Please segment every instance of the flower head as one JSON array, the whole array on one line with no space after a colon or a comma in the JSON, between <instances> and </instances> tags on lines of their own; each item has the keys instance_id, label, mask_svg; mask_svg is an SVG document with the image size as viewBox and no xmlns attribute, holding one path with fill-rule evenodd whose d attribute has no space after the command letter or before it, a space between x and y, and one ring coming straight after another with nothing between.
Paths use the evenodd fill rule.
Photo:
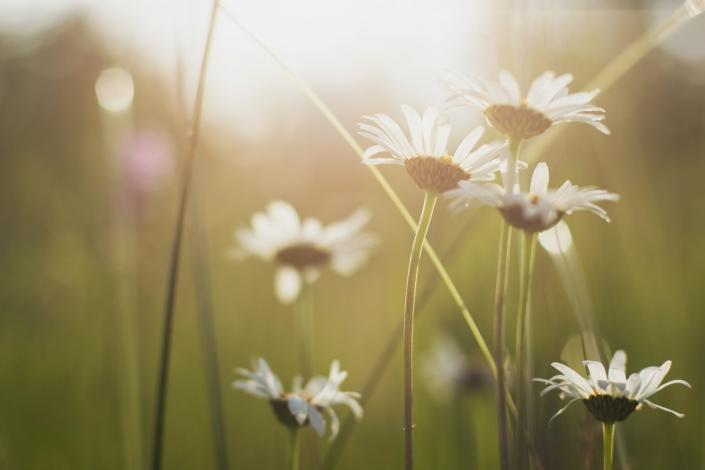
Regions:
<instances>
[{"instance_id":1,"label":"flower head","mask_svg":"<svg viewBox=\"0 0 705 470\"><path fill-rule=\"evenodd\" d=\"M544 163L539 163L533 171L529 193L520 191L518 183L518 166L507 158L502 169L504 185L488 184L479 185L472 182L461 182L458 188L446 194L453 199L452 205L456 208L467 206L475 200L497 208L509 224L516 228L530 232L542 232L556 225L564 215L580 210L587 210L610 222L606 212L595 203L603 201L618 201L619 195L592 187L578 187L567 181L557 189L548 190L549 175L548 166Z\"/></svg>"},{"instance_id":2,"label":"flower head","mask_svg":"<svg viewBox=\"0 0 705 470\"><path fill-rule=\"evenodd\" d=\"M448 103L451 106L469 106L481 109L490 125L506 136L517 139L527 139L542 133L552 125L562 122L583 122L608 135L609 129L601 122L604 118L604 110L590 102L600 91L596 90L569 94L567 86L572 82L573 77L570 73L556 76L554 72L548 70L532 82L526 97L522 97L518 83L512 74L506 71L500 71L498 82L491 82L478 77L466 77L450 73L444 82L451 93Z\"/></svg>"},{"instance_id":3,"label":"flower head","mask_svg":"<svg viewBox=\"0 0 705 470\"><path fill-rule=\"evenodd\" d=\"M335 438L339 429L339 421L337 415L332 407L336 405L345 405L349 407L356 419L362 419L363 409L357 401L360 397L359 393L339 390L341 385L348 375L346 371L341 371L339 362L335 360L331 365L328 377L316 376L312 378L302 387L302 376L296 376L293 381L292 392L288 393L284 392L281 382L277 376L272 372L267 362L262 358L257 358L253 363L253 370L239 368L235 371L246 378L242 380L233 381L233 387L255 396L269 400L276 417L283 424L290 427L298 427L310 424L319 436L323 436L326 432L326 422L323 416L324 411L328 416L330 420L330 441Z\"/></svg>"},{"instance_id":4,"label":"flower head","mask_svg":"<svg viewBox=\"0 0 705 470\"><path fill-rule=\"evenodd\" d=\"M301 220L295 209L288 203L281 201L271 202L265 212L259 212L253 215L250 228L237 230L236 235L238 245L234 251L235 256L241 257L252 255L275 262L278 266L275 278L275 288L278 299L285 303L293 302L298 296L304 281L311 282L315 281L323 268L327 267L344 276L351 275L365 263L377 241L374 235L361 231L371 216L366 210L360 209L344 220L325 226L317 219L311 218Z\"/></svg>"},{"instance_id":5,"label":"flower head","mask_svg":"<svg viewBox=\"0 0 705 470\"><path fill-rule=\"evenodd\" d=\"M363 162L370 165L385 164L403 165L418 187L424 190L442 193L457 187L458 183L465 180L486 181L494 179L494 174L499 168L498 155L505 146L507 142L495 141L481 146L473 151L485 130L481 127L476 128L463 139L454 154L450 155L447 149L447 144L451 129L448 119L432 107L428 108L422 116L411 107L401 106L406 119L411 139L407 137L396 122L384 113L364 117L365 122L359 124L360 134L376 143L365 151ZM378 154L388 154L379 158Z\"/></svg>"},{"instance_id":6,"label":"flower head","mask_svg":"<svg viewBox=\"0 0 705 470\"><path fill-rule=\"evenodd\" d=\"M690 388L689 384L681 379L662 383L671 366L671 361L666 361L659 367L648 367L626 378L626 353L620 350L615 352L607 371L601 362L593 361L582 361L588 370L588 377L584 378L577 372L562 363L555 362L550 364L561 373L548 379L533 379L547 385L541 393L542 396L553 390L559 390L562 398L570 398L568 404L559 410L551 419L552 420L564 412L573 402L581 400L594 417L600 421L610 423L623 421L635 410L641 408L642 404L671 413L678 417L683 417L683 414L654 403L648 399L659 391L671 385L680 384Z\"/></svg>"}]
</instances>

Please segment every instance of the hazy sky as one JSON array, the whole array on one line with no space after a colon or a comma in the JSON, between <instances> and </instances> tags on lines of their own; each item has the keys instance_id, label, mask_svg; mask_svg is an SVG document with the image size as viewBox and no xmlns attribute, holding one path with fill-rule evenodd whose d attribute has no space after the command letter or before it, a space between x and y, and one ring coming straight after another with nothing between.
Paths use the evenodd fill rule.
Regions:
<instances>
[{"instance_id":1,"label":"hazy sky","mask_svg":"<svg viewBox=\"0 0 705 470\"><path fill-rule=\"evenodd\" d=\"M387 83L392 99L418 106L440 102L442 95L437 78L444 69L493 74L497 66L494 27L493 0L296 0L223 0L225 5L275 50L280 57L317 88L323 83L327 90L354 90L361 83ZM155 65L166 78L174 77L177 57L183 57L187 77L186 90L193 92L211 2L206 0L0 0L0 27L25 28L45 25L68 11L80 9L98 24L98 29L108 35L119 65L129 69L136 56ZM207 117L233 118L242 130L255 136L266 124L266 115L279 105L302 98L291 82L264 53L225 16L221 15L217 27L209 76ZM667 9L671 9L674 2L668 2Z\"/></svg>"}]
</instances>

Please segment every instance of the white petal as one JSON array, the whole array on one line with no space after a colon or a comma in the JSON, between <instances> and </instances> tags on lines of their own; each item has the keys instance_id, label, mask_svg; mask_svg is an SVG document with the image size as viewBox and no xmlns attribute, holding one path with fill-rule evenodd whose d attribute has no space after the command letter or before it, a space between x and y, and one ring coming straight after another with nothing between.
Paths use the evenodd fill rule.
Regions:
<instances>
[{"instance_id":1,"label":"white petal","mask_svg":"<svg viewBox=\"0 0 705 470\"><path fill-rule=\"evenodd\" d=\"M512 74L505 70L501 70L499 76L499 80L501 85L510 97L511 101L515 106L519 106L521 102L521 98L519 86L516 80Z\"/></svg>"},{"instance_id":2,"label":"white petal","mask_svg":"<svg viewBox=\"0 0 705 470\"><path fill-rule=\"evenodd\" d=\"M586 399L592 392L592 387L587 381L571 368L563 364L556 362L551 363L551 365L563 374L564 374L567 380L568 380L576 386L576 388L583 392Z\"/></svg>"},{"instance_id":3,"label":"white petal","mask_svg":"<svg viewBox=\"0 0 705 470\"><path fill-rule=\"evenodd\" d=\"M599 381L604 381L608 378L604 367L602 363L597 361L582 361L588 368L590 377L596 384L598 380Z\"/></svg>"},{"instance_id":4,"label":"white petal","mask_svg":"<svg viewBox=\"0 0 705 470\"><path fill-rule=\"evenodd\" d=\"M682 419L685 415L684 414L668 408L662 406L652 402L648 400L643 400L644 404L645 403L652 408L668 412Z\"/></svg>"},{"instance_id":5,"label":"white petal","mask_svg":"<svg viewBox=\"0 0 705 470\"><path fill-rule=\"evenodd\" d=\"M279 301L285 304L290 304L296 300L302 287L302 281L300 273L294 268L287 266L282 266L277 269L275 276L275 290L277 298Z\"/></svg>"},{"instance_id":6,"label":"white petal","mask_svg":"<svg viewBox=\"0 0 705 470\"><path fill-rule=\"evenodd\" d=\"M472 131L462 140L457 149L454 155L453 159L454 163L459 164L466 159L484 133L484 127L479 126Z\"/></svg>"},{"instance_id":7,"label":"white petal","mask_svg":"<svg viewBox=\"0 0 705 470\"><path fill-rule=\"evenodd\" d=\"M617 350L614 354L609 366L608 379L613 383L625 383L627 379L626 378L626 365L627 357L625 352L621 350Z\"/></svg>"},{"instance_id":8,"label":"white petal","mask_svg":"<svg viewBox=\"0 0 705 470\"><path fill-rule=\"evenodd\" d=\"M287 400L289 410L299 424L300 425L304 424L309 414L309 404L302 398L297 395L291 395Z\"/></svg>"},{"instance_id":9,"label":"white petal","mask_svg":"<svg viewBox=\"0 0 705 470\"><path fill-rule=\"evenodd\" d=\"M576 401L580 400L582 398L572 398L569 402L550 418L549 422L549 426L552 422L552 421L562 414L563 412L567 410L569 406L573 404Z\"/></svg>"},{"instance_id":10,"label":"white petal","mask_svg":"<svg viewBox=\"0 0 705 470\"><path fill-rule=\"evenodd\" d=\"M549 180L549 172L547 164L541 161L536 167L532 175L530 186L530 192L535 195L539 195L540 196L546 194L548 188Z\"/></svg>"},{"instance_id":11,"label":"white petal","mask_svg":"<svg viewBox=\"0 0 705 470\"><path fill-rule=\"evenodd\" d=\"M325 434L326 424L322 416L315 406L309 406L308 411L308 417L312 426L317 434L322 437Z\"/></svg>"}]
</instances>

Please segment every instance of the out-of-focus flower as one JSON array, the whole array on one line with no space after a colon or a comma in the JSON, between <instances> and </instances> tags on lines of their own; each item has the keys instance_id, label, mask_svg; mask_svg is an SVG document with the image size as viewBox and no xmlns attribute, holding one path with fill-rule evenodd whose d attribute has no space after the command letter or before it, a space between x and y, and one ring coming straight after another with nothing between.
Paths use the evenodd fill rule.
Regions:
<instances>
[{"instance_id":1,"label":"out-of-focus flower","mask_svg":"<svg viewBox=\"0 0 705 470\"><path fill-rule=\"evenodd\" d=\"M458 188L446 194L454 201L450 205L457 209L467 206L476 200L497 208L509 224L516 228L530 232L542 232L556 225L564 215L579 210L587 210L597 215L606 221L609 221L606 211L595 204L604 201L618 201L619 195L591 187L577 187L567 180L559 189L548 190L549 175L548 166L544 163L539 163L533 172L529 192L520 191L518 183L518 166L506 158L502 171L504 187L494 184L478 184L471 182L461 182Z\"/></svg>"},{"instance_id":2,"label":"out-of-focus flower","mask_svg":"<svg viewBox=\"0 0 705 470\"><path fill-rule=\"evenodd\" d=\"M464 392L476 392L490 387L493 382L491 371L486 366L472 363L463 352L455 340L449 336L445 335L436 339L431 350L424 359L422 366L422 372L425 377L425 381L431 392L433 397L441 401L447 401L457 394Z\"/></svg>"},{"instance_id":3,"label":"out-of-focus flower","mask_svg":"<svg viewBox=\"0 0 705 470\"><path fill-rule=\"evenodd\" d=\"M449 73L444 81L451 94L448 100L448 106L469 106L482 110L489 124L503 134L514 139L527 139L541 134L552 125L563 122L583 122L592 126L601 132L609 134L608 128L601 122L604 118L604 109L596 106L591 102L599 92L598 89L587 92L569 93L567 86L573 81L572 74L564 74L557 77L553 71L547 71L532 82L526 97L522 97L518 83L512 74L506 71L500 71L498 82L488 81L479 77L466 77L456 74Z\"/></svg>"},{"instance_id":4,"label":"out-of-focus flower","mask_svg":"<svg viewBox=\"0 0 705 470\"><path fill-rule=\"evenodd\" d=\"M684 6L687 12L690 17L694 17L705 11L705 0L687 0L684 2Z\"/></svg>"},{"instance_id":5,"label":"out-of-focus flower","mask_svg":"<svg viewBox=\"0 0 705 470\"><path fill-rule=\"evenodd\" d=\"M340 275L347 276L353 274L365 263L378 240L375 236L362 230L370 218L370 214L366 210L360 209L344 220L325 226L317 219L313 218L300 219L296 211L288 202L276 201L269 204L266 212L259 212L253 215L250 228L241 229L236 232L237 247L232 252L237 258L252 255L276 263L278 267L275 276L275 289L277 297L283 303L292 303L299 295L303 282L314 282L319 276L322 269L329 267Z\"/></svg>"},{"instance_id":6,"label":"out-of-focus flower","mask_svg":"<svg viewBox=\"0 0 705 470\"><path fill-rule=\"evenodd\" d=\"M119 159L127 185L132 190L147 193L160 188L173 171L174 160L172 144L165 132L153 129L139 129L123 143L120 151Z\"/></svg>"},{"instance_id":7,"label":"out-of-focus flower","mask_svg":"<svg viewBox=\"0 0 705 470\"><path fill-rule=\"evenodd\" d=\"M340 365L337 360L332 363L328 377L320 376L313 377L302 387L302 376L296 376L293 381L292 392L286 393L283 388L280 380L271 370L267 362L262 358L258 358L253 363L252 370L239 368L235 371L247 379L233 381L233 387L255 396L269 400L277 419L283 424L289 427L298 427L310 424L320 437L326 434L326 422L322 413L326 413L330 420L330 441L335 438L339 430L339 420L333 408L336 405L345 405L349 407L356 419L361 419L363 415L363 409L357 401L360 397L359 393L340 390L341 383L347 378L348 372L340 370Z\"/></svg>"},{"instance_id":8,"label":"out-of-focus flower","mask_svg":"<svg viewBox=\"0 0 705 470\"><path fill-rule=\"evenodd\" d=\"M437 193L442 193L457 187L458 182L466 180L483 181L492 181L500 163L497 157L507 143L497 140L473 150L485 131L482 127L476 128L463 139L453 155L448 154L447 144L451 129L448 119L432 107L428 108L422 116L412 108L404 105L402 110L406 118L411 141L404 133L396 122L386 114L378 114L362 117L366 121L359 123L360 134L376 143L365 151L363 162L370 165L388 164L403 165L419 188ZM384 153L386 157L378 157Z\"/></svg>"},{"instance_id":9,"label":"out-of-focus flower","mask_svg":"<svg viewBox=\"0 0 705 470\"><path fill-rule=\"evenodd\" d=\"M566 398L571 400L553 416L551 421L561 414L575 401L581 400L594 417L602 422L611 423L623 421L635 410L641 408L642 404L671 413L678 417L683 417L683 414L654 403L648 399L656 393L670 385L679 384L690 387L689 383L682 380L674 380L661 384L671 366L671 361L666 361L659 367L648 367L626 378L626 365L627 357L624 351L619 350L615 352L606 372L602 363L595 361L583 361L588 370L588 378L583 378L577 371L557 361L550 364L561 373L548 379L533 379L546 385L541 394L542 396L553 390L559 390L561 399Z\"/></svg>"}]
</instances>

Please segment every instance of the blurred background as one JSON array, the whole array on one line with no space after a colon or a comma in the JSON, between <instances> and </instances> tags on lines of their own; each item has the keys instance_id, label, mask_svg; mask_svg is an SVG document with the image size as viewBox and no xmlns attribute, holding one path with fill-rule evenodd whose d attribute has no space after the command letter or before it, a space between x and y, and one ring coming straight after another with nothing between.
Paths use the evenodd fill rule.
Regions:
<instances>
[{"instance_id":1,"label":"blurred background","mask_svg":"<svg viewBox=\"0 0 705 470\"><path fill-rule=\"evenodd\" d=\"M164 297L180 179L210 1L2 0L0 10L0 469L104 469L147 468ZM233 233L274 198L289 200L304 215L335 222L362 205L374 213L370 227L382 240L368 266L348 280L327 271L315 286L315 370L324 374L335 357L351 373L343 389L361 390L401 317L405 272L412 233L364 166L281 68L229 16L219 15L205 98L203 130L181 264L167 419L165 469L217 468L199 315L210 304L214 318L228 456L233 469L277 469L286 465L288 436L264 403L231 388L234 366L247 366L254 355L264 356L287 385L299 367L292 309L274 300L273 267L256 259L232 260ZM563 125L534 140L552 138L537 157L550 163L553 183L594 184L622 194L621 202L609 206L611 225L583 213L568 219L594 322L607 345L628 351L631 371L673 359L672 377L688 380L695 390L667 389L657 401L687 414L683 420L653 410L638 413L622 425L629 469L705 468L703 388L705 271L705 14L681 27L595 101L607 110L608 137L584 125ZM360 116L381 111L399 119L401 102L419 108L444 102L438 78L445 68L495 78L499 67L513 71L524 89L545 69L574 73L576 92L633 40L667 19L681 2L628 1L480 0L348 1L224 1L224 5L313 87L352 133ZM417 370L417 467L495 469L497 465L496 420L491 384L484 380L441 392L419 364ZM440 203L429 234L488 342L491 330L499 218L482 207L456 216ZM397 350L340 458L339 469L400 467L402 457L401 355ZM533 294L535 375L550 376L549 362L567 357L566 342L581 329L552 257L539 248ZM438 356L437 342L451 340L480 379L487 374L481 356L458 311L428 260L422 261L416 349L418 364ZM599 468L601 429L578 404L548 428L547 420L561 404L554 395L536 400L537 446L546 468ZM413 214L418 214L422 197L402 168L382 169ZM477 111L453 111L453 143L483 119ZM302 468L312 468L329 445L308 436Z\"/></svg>"}]
</instances>

